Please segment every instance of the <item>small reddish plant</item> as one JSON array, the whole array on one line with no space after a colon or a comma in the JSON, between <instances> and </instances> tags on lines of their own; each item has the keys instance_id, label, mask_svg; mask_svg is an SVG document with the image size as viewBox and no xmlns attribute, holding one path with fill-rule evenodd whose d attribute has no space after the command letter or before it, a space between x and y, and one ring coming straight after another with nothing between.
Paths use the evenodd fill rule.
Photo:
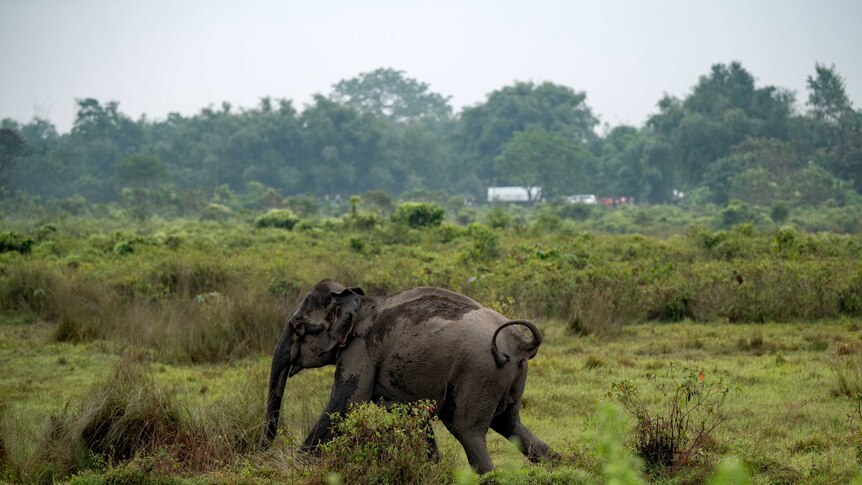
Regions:
<instances>
[{"instance_id":1,"label":"small reddish plant","mask_svg":"<svg viewBox=\"0 0 862 485\"><path fill-rule=\"evenodd\" d=\"M722 378L709 376L705 370L684 369L679 374L671 363L666 373L666 377L661 383L654 374L649 378L663 398L663 403L658 410L649 408L643 399L634 383L628 380L613 384L608 396L618 401L636 420L636 450L649 467L675 468L687 464L698 450L711 441L711 433L728 418L727 414L723 412L722 407L731 391Z\"/></svg>"}]
</instances>

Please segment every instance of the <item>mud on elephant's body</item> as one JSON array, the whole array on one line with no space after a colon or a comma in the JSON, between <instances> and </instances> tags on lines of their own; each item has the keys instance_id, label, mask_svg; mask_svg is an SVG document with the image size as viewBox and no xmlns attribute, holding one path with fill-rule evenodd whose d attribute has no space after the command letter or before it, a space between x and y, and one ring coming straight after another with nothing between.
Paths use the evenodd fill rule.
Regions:
<instances>
[{"instance_id":1,"label":"mud on elephant's body","mask_svg":"<svg viewBox=\"0 0 862 485\"><path fill-rule=\"evenodd\" d=\"M536 437L520 422L519 409L527 375L527 361L534 356L541 342L541 333L528 321L513 321L463 295L433 287L414 288L389 297L375 298L366 296L360 288L347 288L333 280L323 280L311 290L292 313L274 352L262 445L269 446L276 433L286 379L303 369L336 364L334 383L326 409L305 440L304 448L312 448L330 438L332 412L346 412L350 403L368 401L387 403L432 399L438 403L438 417L463 446L471 466L483 473L494 468L485 441L489 427L507 438L517 437L523 452L532 460L546 458L551 453L547 445ZM526 327L534 335L530 341L515 327Z\"/></svg>"}]
</instances>

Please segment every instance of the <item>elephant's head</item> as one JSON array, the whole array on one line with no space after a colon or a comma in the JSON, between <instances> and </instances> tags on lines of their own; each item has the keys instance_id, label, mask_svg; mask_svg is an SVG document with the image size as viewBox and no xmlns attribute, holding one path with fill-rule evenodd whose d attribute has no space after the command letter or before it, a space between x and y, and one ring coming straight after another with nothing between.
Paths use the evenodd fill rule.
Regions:
<instances>
[{"instance_id":1,"label":"elephant's head","mask_svg":"<svg viewBox=\"0 0 862 485\"><path fill-rule=\"evenodd\" d=\"M291 313L274 352L270 378L266 417L266 425L261 443L265 447L269 445L275 436L286 379L305 368L313 368L335 363L339 349L347 345L353 332L354 318L359 305L359 298L365 294L361 288L348 288L334 280L323 280L312 288Z\"/></svg>"}]
</instances>

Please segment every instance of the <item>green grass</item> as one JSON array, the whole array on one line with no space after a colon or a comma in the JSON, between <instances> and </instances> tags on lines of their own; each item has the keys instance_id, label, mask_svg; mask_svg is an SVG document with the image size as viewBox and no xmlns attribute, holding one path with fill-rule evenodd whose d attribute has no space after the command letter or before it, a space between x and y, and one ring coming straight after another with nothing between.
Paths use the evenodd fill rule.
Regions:
<instances>
[{"instance_id":1,"label":"green grass","mask_svg":"<svg viewBox=\"0 0 862 485\"><path fill-rule=\"evenodd\" d=\"M563 467L600 481L600 460L593 446L597 432L595 410L613 382L631 378L649 404L660 404L647 379L654 373L661 380L669 361L680 367L703 369L711 376L724 376L729 384L740 388L726 403L729 419L714 432L714 440L691 467L674 472L674 481L695 483L705 478L722 457L737 456L753 471L755 483L836 483L849 481L859 468L847 414L851 411L851 399L836 394L838 382L832 367L838 359L855 355L835 353L862 338L860 326L847 321L811 324L648 324L625 327L619 336L605 340L594 337L573 337L561 322L541 321L547 340L531 365L522 413L524 422L563 456ZM0 388L10 405L4 420L4 431L14 424L20 428L12 437L19 445L38 433L48 416L80 405L93 385L108 378L118 358L118 347L101 341L86 343L57 343L52 340L50 326L42 323L5 323L0 326L0 360L4 376ZM211 467L184 478L234 479L244 474L260 480L309 477L315 465L292 452L324 406L332 380L332 368L304 372L288 381L282 432L273 451L240 453L230 462ZM214 406L264 399L269 360L262 356L217 364L193 365L150 364L152 375L191 414L213 412ZM492 432L487 439L496 464L504 470L523 467L521 456L512 454L510 444ZM460 445L437 423L437 435L443 455L456 467L466 465ZM661 482L672 477L657 471L651 480ZM762 342L755 347L745 345L754 335Z\"/></svg>"},{"instance_id":2,"label":"green grass","mask_svg":"<svg viewBox=\"0 0 862 485\"><path fill-rule=\"evenodd\" d=\"M605 482L634 446L630 418L623 449L612 432L615 410L602 407L612 383L631 379L648 405L658 408L663 404L649 377L663 378L669 365L700 370L737 388L724 407L730 416L687 465L674 469L646 469L643 474L654 483L703 483L722 459L738 457L759 483L838 483L850 480L860 467L861 423L847 419L862 388L862 242L859 235L809 234L790 228L758 233L749 224L718 232L695 226L666 240L636 235L593 235L569 224L543 226L540 220L507 227L443 225L420 229L382 219L360 224L355 218L303 220L291 229L254 228L252 214L246 220L202 221L152 219L133 224L125 220L76 218L53 221L4 221L0 231L13 231L33 242L28 253L0 252L0 479L42 482L74 478L80 482L169 480L312 482L326 480L327 462L295 451L326 405L334 369L305 370L287 382L282 427L272 450L260 453L251 446L260 432L270 357L287 314L303 292L322 278L333 278L380 296L418 285L437 285L460 291L511 317L534 319L545 332L545 343L532 363L522 413L524 422L563 456L559 464L527 467L510 443L491 432L487 439L498 471L484 481L550 483ZM88 455L78 434L97 418L135 429L137 421L112 420L109 409L131 408L160 433L145 436L131 461ZM437 422L436 433L444 459L432 476L470 479L461 447ZM67 457L61 464L45 454L44 449Z\"/></svg>"}]
</instances>

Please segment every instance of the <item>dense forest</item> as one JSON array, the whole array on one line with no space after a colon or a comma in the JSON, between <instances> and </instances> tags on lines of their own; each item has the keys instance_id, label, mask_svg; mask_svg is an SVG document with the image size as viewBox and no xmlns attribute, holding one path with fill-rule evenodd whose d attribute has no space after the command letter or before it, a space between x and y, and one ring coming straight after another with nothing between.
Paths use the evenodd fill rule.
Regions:
<instances>
[{"instance_id":1,"label":"dense forest","mask_svg":"<svg viewBox=\"0 0 862 485\"><path fill-rule=\"evenodd\" d=\"M25 124L5 118L0 126L0 187L7 206L23 210L47 204L74 214L94 204L114 203L174 215L198 213L211 205L263 208L283 205L285 196L302 196L310 200L346 200L349 195L381 190L393 195L434 192L485 199L485 187L492 185L542 186L546 200L579 193L634 198L637 203L660 204L684 201L687 205L725 205L735 200L754 206L842 206L859 204L862 187L862 111L852 106L837 68L818 64L808 78L806 98L776 86L758 86L754 75L737 62L713 65L683 99L666 95L657 102L657 111L640 127L603 125L588 105L587 93L552 83L517 82L489 93L484 101L454 113L447 96L431 91L428 85L394 69L378 69L335 84L328 96L318 95L300 111L291 100L263 98L255 108L239 109L226 102L189 117L173 113L162 120L132 119L121 111L118 102L80 98L72 131L60 134L49 121L37 118Z\"/></svg>"}]
</instances>

